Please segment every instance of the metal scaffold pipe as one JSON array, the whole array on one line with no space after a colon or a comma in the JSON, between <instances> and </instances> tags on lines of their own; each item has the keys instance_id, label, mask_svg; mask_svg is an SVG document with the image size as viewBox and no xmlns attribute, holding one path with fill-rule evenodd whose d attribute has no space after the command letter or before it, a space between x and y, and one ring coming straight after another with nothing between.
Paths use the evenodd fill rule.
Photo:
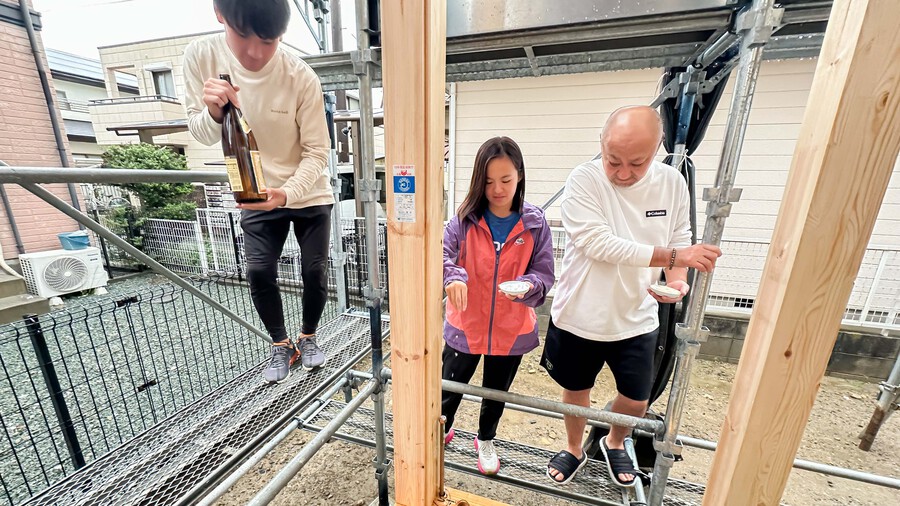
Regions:
<instances>
[{"instance_id":1,"label":"metal scaffold pipe","mask_svg":"<svg viewBox=\"0 0 900 506\"><path fill-rule=\"evenodd\" d=\"M389 504L387 473L389 468L384 423L385 415L382 370L383 364L382 342L373 336L381 336L381 307L383 294L380 287L381 275L379 256L379 231L377 213L381 189L374 164L374 123L372 89L373 52L370 46L370 23L369 2L365 0L355 0L357 48L351 55L354 71L358 78L360 118L358 133L361 158L362 181L357 181L362 195L366 234L366 253L368 281L365 291L373 340L372 345L372 369L377 387L373 395L375 419L376 452L375 463L379 506L385 506Z\"/></svg>"},{"instance_id":2,"label":"metal scaffold pipe","mask_svg":"<svg viewBox=\"0 0 900 506\"><path fill-rule=\"evenodd\" d=\"M220 498L227 493L229 489L243 477L283 441L297 430L306 420L310 416L328 400L339 392L349 381L346 377L336 383L324 393L269 441L234 471L199 502L197 506L212 506Z\"/></svg>"},{"instance_id":3,"label":"metal scaffold pipe","mask_svg":"<svg viewBox=\"0 0 900 506\"><path fill-rule=\"evenodd\" d=\"M442 380L442 390L462 394L474 395L489 399L506 403L512 403L552 412L586 418L631 428L636 428L658 434L663 430L663 424L659 421L642 418L601 410L521 395L509 392L505 392L447 380Z\"/></svg>"},{"instance_id":4,"label":"metal scaffold pipe","mask_svg":"<svg viewBox=\"0 0 900 506\"><path fill-rule=\"evenodd\" d=\"M356 397L304 447L248 504L248 506L261 506L269 504L287 485L303 467L318 451L340 428L352 415L380 386L377 382L372 381L362 388Z\"/></svg>"},{"instance_id":5,"label":"metal scaffold pipe","mask_svg":"<svg viewBox=\"0 0 900 506\"><path fill-rule=\"evenodd\" d=\"M5 166L0 168L0 184L10 183L14 184L33 183L43 184L52 183L83 183L106 184L147 183L214 183L227 181L227 174L223 171L167 170L132 169L83 168L31 167Z\"/></svg>"}]
</instances>

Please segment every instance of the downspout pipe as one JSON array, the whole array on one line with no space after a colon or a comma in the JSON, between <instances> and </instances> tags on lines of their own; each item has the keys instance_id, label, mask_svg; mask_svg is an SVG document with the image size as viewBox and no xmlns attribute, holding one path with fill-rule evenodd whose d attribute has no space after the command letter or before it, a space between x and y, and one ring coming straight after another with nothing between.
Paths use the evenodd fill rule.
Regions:
<instances>
[{"instance_id":1,"label":"downspout pipe","mask_svg":"<svg viewBox=\"0 0 900 506\"><path fill-rule=\"evenodd\" d=\"M69 167L68 157L65 142L57 115L53 95L50 88L49 79L42 63L41 52L37 40L29 7L28 0L19 0L19 6L23 22L27 32L31 49L47 106L62 168ZM69 194L73 207L77 210L81 210L77 193L74 183L67 184ZM79 229L84 229L84 225L79 225Z\"/></svg>"},{"instance_id":2,"label":"downspout pipe","mask_svg":"<svg viewBox=\"0 0 900 506\"><path fill-rule=\"evenodd\" d=\"M18 254L22 254L25 253L24 244L21 237L5 187L6 186L0 183L0 199L2 202L15 242ZM7 271L8 267L3 260L2 255L0 255L0 262L3 262L0 267ZM9 165L0 159L0 166L5 167Z\"/></svg>"}]
</instances>

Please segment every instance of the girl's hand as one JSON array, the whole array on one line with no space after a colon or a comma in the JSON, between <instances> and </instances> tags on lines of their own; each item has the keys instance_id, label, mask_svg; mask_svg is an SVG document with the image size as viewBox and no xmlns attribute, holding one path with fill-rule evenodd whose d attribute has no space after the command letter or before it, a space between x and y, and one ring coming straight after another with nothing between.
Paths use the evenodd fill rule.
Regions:
<instances>
[{"instance_id":1,"label":"girl's hand","mask_svg":"<svg viewBox=\"0 0 900 506\"><path fill-rule=\"evenodd\" d=\"M506 293L501 290L497 290L502 294L508 299L511 301L520 300L518 299L523 299L527 293L531 291L532 290L534 285L529 282L525 282L529 285L528 292L527 291L526 294L512 295Z\"/></svg>"},{"instance_id":2,"label":"girl's hand","mask_svg":"<svg viewBox=\"0 0 900 506\"><path fill-rule=\"evenodd\" d=\"M458 311L465 311L467 307L467 285L460 281L453 281L444 288L449 301Z\"/></svg>"}]
</instances>

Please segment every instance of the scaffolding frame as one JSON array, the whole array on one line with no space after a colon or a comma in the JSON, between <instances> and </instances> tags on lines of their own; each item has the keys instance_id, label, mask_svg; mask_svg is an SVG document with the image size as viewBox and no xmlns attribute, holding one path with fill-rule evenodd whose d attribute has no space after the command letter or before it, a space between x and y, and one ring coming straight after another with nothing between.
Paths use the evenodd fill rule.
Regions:
<instances>
[{"instance_id":1,"label":"scaffolding frame","mask_svg":"<svg viewBox=\"0 0 900 506\"><path fill-rule=\"evenodd\" d=\"M680 124L691 112L697 95L709 89L735 68L738 72L715 187L705 189L703 198L708 204L703 243L719 245L733 203L739 201L742 190L734 187L737 166L764 49L769 49L768 58L806 57L816 53L822 37L805 35L781 37L770 44L773 32L789 23L807 23L828 18L828 2L818 2L799 13L792 11L786 18L784 7L775 8L775 0L755 0L738 13L730 29L719 30L704 44L694 47L690 58L653 48L626 52L604 51L583 53L586 62L563 55L553 55L542 61L537 59L530 43L535 34L515 34L512 44L524 48L528 65L518 67L504 61L447 63L447 81L462 81L637 68L673 66L678 60L688 67L663 87L652 105L657 106L666 98L677 96L681 99ZM712 273L700 273L695 280L685 322L676 326L677 347L676 362L665 420L661 425L645 424L646 420L607 412L579 413L594 421L651 429L656 436L657 457L650 488L649 505L662 505L669 471L683 448L678 433L690 380L690 372L702 342L706 341L709 331L702 323L711 284ZM380 51L368 47L368 6L366 0L357 0L358 50L349 53L327 54L307 60L319 74L326 89L343 89L352 86L346 66L350 61L360 89L360 141L364 176L375 169L367 157L371 144L371 87L380 84L378 77L373 75ZM376 398L376 472L379 478L379 505L387 506L386 492L382 491L384 469L383 399ZM700 71L735 44L739 44L738 56L721 72L708 78ZM448 37L448 56L473 50L485 51L484 41L461 41L452 45ZM584 27L549 34L572 44L585 40ZM380 294L373 290L368 296L373 321L377 321ZM686 129L682 129L673 154L684 157ZM483 397L498 400L509 400L506 392L481 391ZM646 34L626 25L616 35L637 37ZM463 392L468 386L444 381L443 389ZM362 180L366 191L381 189L373 178ZM366 201L366 221L370 221L370 208L374 216L374 197ZM697 23L697 18L688 15L669 22ZM500 47L511 44L505 37L499 35L494 42ZM378 383L384 383L381 370L373 367L373 374ZM562 413L574 407L553 406L550 412ZM634 504L644 499L638 495ZM559 192L547 204L559 197Z\"/></svg>"},{"instance_id":2,"label":"scaffolding frame","mask_svg":"<svg viewBox=\"0 0 900 506\"><path fill-rule=\"evenodd\" d=\"M781 11L773 7L774 0L755 0L750 8L737 17L736 33L722 32L695 56L698 65L687 68L687 82L697 83L693 76L696 69L736 43L741 45L738 74L716 186L705 191L704 198L708 203L704 243L718 244L732 203L739 201L740 189L733 187L741 146L764 48L774 28L781 24ZM650 491L649 504L662 504L668 473L684 441L708 450L715 443L691 440L677 435L693 360L708 331L702 324L711 275L701 274L695 282L696 296L689 307L687 322L678 327L678 360L665 422L655 423L640 418L546 401L531 405L511 394L445 381L444 389L481 397L515 402L537 414L575 414L601 424L615 423L648 431L656 435L658 456ZM292 460L290 464L260 494L253 504L265 504L285 485L367 397L374 397L376 408L376 468L380 504L387 504L387 473L390 468L385 447L383 390L392 375L382 368L381 341L375 342L381 334L381 304L383 295L380 291L376 241L368 241L367 253L372 268L366 293L373 339L373 369L371 374L356 373L342 379L218 487L203 503L211 503L216 493L226 491L225 483L249 470L250 463L262 457L325 401L351 382L351 377L362 377L369 382L344 412ZM153 269L259 337L268 340L267 335L65 202L41 187L39 183L64 182L224 182L225 173L194 171L187 173L106 169L48 169L13 167L0 169L0 183L18 184L148 265ZM356 0L359 25L358 50L349 54L360 89L360 144L362 149L363 185L367 225L377 226L375 208L380 187L374 173L372 133L373 128L371 89L378 81L373 76L378 60L377 52L369 48L365 0ZM795 462L796 467L900 489L900 481L856 471ZM669 82L659 97L678 95L685 101L693 100L690 95L697 87L674 86ZM497 69L489 69L495 78L513 77ZM585 71L595 71L596 67L576 67ZM339 238L339 227L332 231ZM332 253L341 257L339 249Z\"/></svg>"}]
</instances>

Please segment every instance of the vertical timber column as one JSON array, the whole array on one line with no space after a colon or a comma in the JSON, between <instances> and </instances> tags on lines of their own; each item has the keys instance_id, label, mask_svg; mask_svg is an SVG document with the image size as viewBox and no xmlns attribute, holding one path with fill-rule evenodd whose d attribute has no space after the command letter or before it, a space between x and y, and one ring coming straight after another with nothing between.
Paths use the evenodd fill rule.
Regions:
<instances>
[{"instance_id":1,"label":"vertical timber column","mask_svg":"<svg viewBox=\"0 0 900 506\"><path fill-rule=\"evenodd\" d=\"M706 491L704 505L740 505L779 504L838 331L843 312L862 259L900 147L900 32L896 27L900 6L896 0L835 0L769 253Z\"/></svg>"},{"instance_id":2,"label":"vertical timber column","mask_svg":"<svg viewBox=\"0 0 900 506\"><path fill-rule=\"evenodd\" d=\"M438 471L440 463L438 424L440 413L441 348L443 151L445 107L445 30L446 0L391 0L382 2L382 69L385 109L386 171L388 191L388 235L393 395L395 490L396 504L406 506L431 505L438 494Z\"/></svg>"}]
</instances>

